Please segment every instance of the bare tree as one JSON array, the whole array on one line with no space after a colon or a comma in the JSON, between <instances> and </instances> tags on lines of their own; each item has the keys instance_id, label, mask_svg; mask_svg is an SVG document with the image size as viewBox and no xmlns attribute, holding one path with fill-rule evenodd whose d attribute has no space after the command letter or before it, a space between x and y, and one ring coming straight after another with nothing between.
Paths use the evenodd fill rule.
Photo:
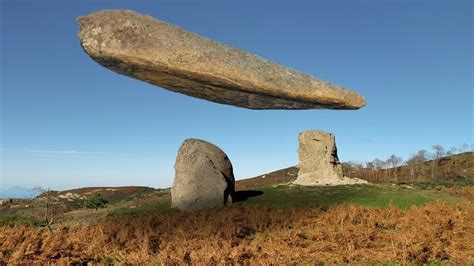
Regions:
<instances>
[{"instance_id":1,"label":"bare tree","mask_svg":"<svg viewBox=\"0 0 474 266\"><path fill-rule=\"evenodd\" d=\"M426 161L427 160L429 156L427 151L424 149L420 150L419 150L416 155L417 157L422 158L423 158L423 161Z\"/></svg>"},{"instance_id":2,"label":"bare tree","mask_svg":"<svg viewBox=\"0 0 474 266\"><path fill-rule=\"evenodd\" d=\"M434 151L434 156L436 160L438 160L442 157L445 156L446 153L444 147L440 145L433 145L432 147Z\"/></svg>"},{"instance_id":3,"label":"bare tree","mask_svg":"<svg viewBox=\"0 0 474 266\"><path fill-rule=\"evenodd\" d=\"M390 168L389 170L390 164L388 160L383 160L381 161L382 163L382 169L384 169L383 174L384 172L384 178L390 178Z\"/></svg>"},{"instance_id":4,"label":"bare tree","mask_svg":"<svg viewBox=\"0 0 474 266\"><path fill-rule=\"evenodd\" d=\"M448 171L451 173L456 173L457 171L457 164L456 160L451 160ZM446 153L446 155L451 156L458 154L458 150L459 151L456 147L451 147Z\"/></svg>"},{"instance_id":5,"label":"bare tree","mask_svg":"<svg viewBox=\"0 0 474 266\"><path fill-rule=\"evenodd\" d=\"M402 162L402 158L397 156L393 154L386 160L390 168L391 166L392 172L395 172L395 178L398 178L397 171L397 169L396 169Z\"/></svg>"},{"instance_id":6,"label":"bare tree","mask_svg":"<svg viewBox=\"0 0 474 266\"><path fill-rule=\"evenodd\" d=\"M456 147L452 147L445 153L448 155L454 155L458 153L458 149Z\"/></svg>"},{"instance_id":7,"label":"bare tree","mask_svg":"<svg viewBox=\"0 0 474 266\"><path fill-rule=\"evenodd\" d=\"M349 163L351 170L352 174L357 177L362 177L363 175L362 168L363 168L361 163L359 162L350 161L347 163Z\"/></svg>"},{"instance_id":8,"label":"bare tree","mask_svg":"<svg viewBox=\"0 0 474 266\"><path fill-rule=\"evenodd\" d=\"M433 152L434 150L433 158L431 166L431 178L434 178L434 173L436 168L439 164L441 158L446 154L443 146L437 144L432 146Z\"/></svg>"},{"instance_id":9,"label":"bare tree","mask_svg":"<svg viewBox=\"0 0 474 266\"><path fill-rule=\"evenodd\" d=\"M376 180L378 178L377 173L377 172L381 172L381 171L383 167L383 161L380 160L376 158L376 159L373 160L373 163L376 170L375 176Z\"/></svg>"},{"instance_id":10,"label":"bare tree","mask_svg":"<svg viewBox=\"0 0 474 266\"><path fill-rule=\"evenodd\" d=\"M419 150L415 156L416 158L416 162L418 166L417 169L422 176L423 176L425 171L424 170L424 164L428 159L429 156L427 151L424 149L420 150Z\"/></svg>"},{"instance_id":11,"label":"bare tree","mask_svg":"<svg viewBox=\"0 0 474 266\"><path fill-rule=\"evenodd\" d=\"M464 153L469 151L470 149L469 150L469 145L467 143L463 143L465 144L461 145L459 149L460 153Z\"/></svg>"},{"instance_id":12,"label":"bare tree","mask_svg":"<svg viewBox=\"0 0 474 266\"><path fill-rule=\"evenodd\" d=\"M373 163L374 162L367 162L366 165L366 179L373 179L374 174L374 170L375 166Z\"/></svg>"},{"instance_id":13,"label":"bare tree","mask_svg":"<svg viewBox=\"0 0 474 266\"><path fill-rule=\"evenodd\" d=\"M406 162L408 169L409 167L410 175L411 179L414 180L417 174L417 168L418 164L417 159L417 155L415 154L413 155L411 155L411 156Z\"/></svg>"},{"instance_id":14,"label":"bare tree","mask_svg":"<svg viewBox=\"0 0 474 266\"><path fill-rule=\"evenodd\" d=\"M37 199L40 204L40 207L43 208L43 215L46 225L51 233L53 233L52 226L51 228L52 225L55 221L55 216L60 203L57 197L54 197L54 192L49 189L51 188L45 189L40 187L36 187L33 189L39 193Z\"/></svg>"}]
</instances>

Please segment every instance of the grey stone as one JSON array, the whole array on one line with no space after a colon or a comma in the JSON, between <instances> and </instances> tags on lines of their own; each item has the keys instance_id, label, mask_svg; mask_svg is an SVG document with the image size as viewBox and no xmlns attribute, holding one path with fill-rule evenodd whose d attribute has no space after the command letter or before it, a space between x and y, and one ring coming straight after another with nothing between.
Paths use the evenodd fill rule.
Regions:
<instances>
[{"instance_id":1,"label":"grey stone","mask_svg":"<svg viewBox=\"0 0 474 266\"><path fill-rule=\"evenodd\" d=\"M231 196L234 192L235 184L232 165L229 159L225 153L215 145L205 141L197 139L186 139L180 147L177 156L175 166L175 178L172 187L171 195L172 197L172 207L184 210L195 210L221 207L232 201Z\"/></svg>"},{"instance_id":2,"label":"grey stone","mask_svg":"<svg viewBox=\"0 0 474 266\"><path fill-rule=\"evenodd\" d=\"M339 160L334 135L324 131L305 131L299 134L299 145L298 149L299 161L299 171L295 184L310 186L335 185L357 184L368 183L362 179L344 177L343 175L342 166Z\"/></svg>"},{"instance_id":3,"label":"grey stone","mask_svg":"<svg viewBox=\"0 0 474 266\"><path fill-rule=\"evenodd\" d=\"M105 67L117 72L161 87L172 91L218 103L253 109L358 109L365 105L365 99L355 92L283 66L268 61L260 57L197 35L175 26L132 11L122 10L109 10L94 13L78 18L80 29L78 36L85 52L94 60Z\"/></svg>"}]
</instances>

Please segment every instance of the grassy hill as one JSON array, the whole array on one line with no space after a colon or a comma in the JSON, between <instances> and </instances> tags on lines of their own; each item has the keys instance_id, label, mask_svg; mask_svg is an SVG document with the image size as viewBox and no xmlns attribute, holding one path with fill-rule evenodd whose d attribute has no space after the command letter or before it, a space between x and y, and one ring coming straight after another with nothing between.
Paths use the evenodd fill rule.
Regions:
<instances>
[{"instance_id":1,"label":"grassy hill","mask_svg":"<svg viewBox=\"0 0 474 266\"><path fill-rule=\"evenodd\" d=\"M474 188L468 175L463 182L446 177L443 184L441 175L438 179L416 180L399 176L398 180L385 180L367 185L324 187L304 187L291 185L297 174L297 167L290 167L252 178L237 181L236 189L242 196L239 201L225 208L195 212L184 212L170 208L171 198L169 189L154 189L145 187L95 188L84 188L52 193L59 202L52 233L47 230L42 219L42 209L38 199L11 203L0 206L0 263L134 263L157 264L276 264L353 263L444 263L465 264L474 263L474 246L470 244L474 236ZM84 208L83 202L86 197L95 192L101 193L109 202L105 207L97 210ZM443 166L461 163L469 175L472 164L467 162L472 154L453 157L437 164ZM437 183L431 186L421 186L430 182Z\"/></svg>"},{"instance_id":2,"label":"grassy hill","mask_svg":"<svg viewBox=\"0 0 474 266\"><path fill-rule=\"evenodd\" d=\"M436 160L430 160L406 164L401 166L383 169L374 167L363 167L360 165L351 165L345 162L343 165L344 174L351 177L357 177L365 179L371 182L383 183L390 182L395 183L406 182L421 186L451 186L474 185L474 152L464 152L466 153L452 155L443 157Z\"/></svg>"}]
</instances>

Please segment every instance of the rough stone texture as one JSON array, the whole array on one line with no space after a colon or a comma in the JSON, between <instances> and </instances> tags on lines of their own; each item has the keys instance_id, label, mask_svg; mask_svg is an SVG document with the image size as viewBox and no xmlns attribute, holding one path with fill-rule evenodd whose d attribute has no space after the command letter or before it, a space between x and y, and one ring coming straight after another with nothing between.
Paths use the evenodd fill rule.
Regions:
<instances>
[{"instance_id":1,"label":"rough stone texture","mask_svg":"<svg viewBox=\"0 0 474 266\"><path fill-rule=\"evenodd\" d=\"M112 10L98 12L78 18L80 29L78 36L85 51L93 59L102 65L114 71L173 91L219 103L254 109L357 109L365 105L365 99L354 92L291 69L270 62L253 54L236 49L197 35L148 16L125 10Z\"/></svg>"},{"instance_id":2,"label":"rough stone texture","mask_svg":"<svg viewBox=\"0 0 474 266\"><path fill-rule=\"evenodd\" d=\"M366 181L354 178L343 177L342 166L337 155L337 151L334 134L322 131L305 131L299 134L299 146L298 150L299 158L299 172L295 184L311 186L330 185L341 185L348 184L367 183Z\"/></svg>"},{"instance_id":3,"label":"rough stone texture","mask_svg":"<svg viewBox=\"0 0 474 266\"><path fill-rule=\"evenodd\" d=\"M224 206L227 202L231 202L231 196L234 192L235 183L232 165L226 154L216 146L206 141L195 139L186 139L179 149L176 160L175 167L175 178L173 184L171 193L172 199L172 207L184 210L192 210L205 209Z\"/></svg>"}]
</instances>

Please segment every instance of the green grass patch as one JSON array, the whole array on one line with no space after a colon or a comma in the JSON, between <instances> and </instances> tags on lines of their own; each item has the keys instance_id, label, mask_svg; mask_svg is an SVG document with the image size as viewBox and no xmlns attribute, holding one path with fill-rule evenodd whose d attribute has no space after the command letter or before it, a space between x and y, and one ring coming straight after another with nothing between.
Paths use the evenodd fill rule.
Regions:
<instances>
[{"instance_id":1,"label":"green grass patch","mask_svg":"<svg viewBox=\"0 0 474 266\"><path fill-rule=\"evenodd\" d=\"M418 206L431 203L437 200L444 200L453 204L465 199L461 197L454 196L435 190L426 190L415 188L394 187L383 185L362 185L340 186L312 187L282 185L278 186L266 185L254 189L264 191L263 195L252 197L244 201L239 202L239 204L248 205L291 206L289 205L304 206L314 205L327 207L340 204L345 205L354 204L367 207L381 208L385 208L391 205L395 205L401 208L406 209L412 206ZM142 205L131 208L120 208L111 212L108 216L127 216L153 212L169 213L173 211L170 206L170 201L166 200Z\"/></svg>"},{"instance_id":2,"label":"green grass patch","mask_svg":"<svg viewBox=\"0 0 474 266\"><path fill-rule=\"evenodd\" d=\"M254 204L265 205L295 205L302 206L315 205L328 207L332 205L341 204L354 204L369 207L380 207L384 208L391 205L395 205L405 209L411 206L418 206L433 202L440 199L453 203L463 200L463 198L436 191L430 191L413 188L408 188L392 187L380 185L362 185L315 187L293 186L282 185L280 186L262 186L255 189L262 190L264 194L256 197L250 198L246 201L241 202L241 204L248 205Z\"/></svg>"},{"instance_id":3,"label":"green grass patch","mask_svg":"<svg viewBox=\"0 0 474 266\"><path fill-rule=\"evenodd\" d=\"M24 225L22 226L28 226L37 227L46 226L46 222L35 217L27 215L21 212L12 212L8 213L6 212L4 213L0 213L0 226L4 226L9 227Z\"/></svg>"},{"instance_id":4,"label":"green grass patch","mask_svg":"<svg viewBox=\"0 0 474 266\"><path fill-rule=\"evenodd\" d=\"M155 212L169 213L173 211L170 206L171 206L171 202L169 201L158 201L160 202L149 203L141 205L131 208L132 207L124 208L119 208L114 210L107 215L109 216L126 216Z\"/></svg>"}]
</instances>

